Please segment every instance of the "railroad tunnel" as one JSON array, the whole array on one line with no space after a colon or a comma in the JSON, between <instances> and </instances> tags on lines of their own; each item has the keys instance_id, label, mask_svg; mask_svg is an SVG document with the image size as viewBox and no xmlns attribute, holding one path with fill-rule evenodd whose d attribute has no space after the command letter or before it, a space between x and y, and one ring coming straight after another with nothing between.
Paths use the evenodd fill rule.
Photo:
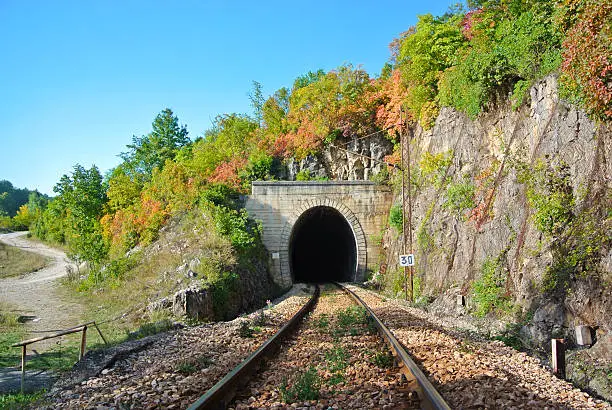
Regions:
<instances>
[{"instance_id":1,"label":"railroad tunnel","mask_svg":"<svg viewBox=\"0 0 612 410\"><path fill-rule=\"evenodd\" d=\"M341 213L332 207L318 206L307 210L297 220L291 233L289 244L290 266L294 282L320 282L336 281L345 282L354 280L357 263L357 247L354 233L349 223Z\"/></svg>"}]
</instances>

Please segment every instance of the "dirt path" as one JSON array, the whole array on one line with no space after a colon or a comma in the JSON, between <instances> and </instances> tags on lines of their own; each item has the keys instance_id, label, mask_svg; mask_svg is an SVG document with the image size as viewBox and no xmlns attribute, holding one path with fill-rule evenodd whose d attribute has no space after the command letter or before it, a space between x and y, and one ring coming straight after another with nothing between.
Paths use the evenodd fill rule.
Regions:
<instances>
[{"instance_id":1,"label":"dirt path","mask_svg":"<svg viewBox=\"0 0 612 410\"><path fill-rule=\"evenodd\" d=\"M41 331L62 329L76 325L81 321L80 314L82 310L78 304L63 297L59 291L59 279L67 274L66 266L69 266L65 253L42 244L29 241L25 237L26 231L6 234L0 234L0 242L48 257L50 261L46 267L36 272L16 277L0 279L0 301L8 302L17 314L27 316L35 316L36 318L25 325L33 336L39 336ZM40 352L55 342L51 341L46 345L42 342L36 344L35 348Z\"/></svg>"}]
</instances>

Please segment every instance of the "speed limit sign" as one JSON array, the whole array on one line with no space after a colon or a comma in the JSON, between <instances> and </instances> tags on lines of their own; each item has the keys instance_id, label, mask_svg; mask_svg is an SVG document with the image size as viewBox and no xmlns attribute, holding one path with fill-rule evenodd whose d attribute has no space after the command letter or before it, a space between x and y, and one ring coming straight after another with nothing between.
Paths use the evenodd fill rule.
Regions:
<instances>
[{"instance_id":1,"label":"speed limit sign","mask_svg":"<svg viewBox=\"0 0 612 410\"><path fill-rule=\"evenodd\" d=\"M413 266L415 265L414 254L409 254L405 255L400 255L399 258L399 262L400 266Z\"/></svg>"}]
</instances>

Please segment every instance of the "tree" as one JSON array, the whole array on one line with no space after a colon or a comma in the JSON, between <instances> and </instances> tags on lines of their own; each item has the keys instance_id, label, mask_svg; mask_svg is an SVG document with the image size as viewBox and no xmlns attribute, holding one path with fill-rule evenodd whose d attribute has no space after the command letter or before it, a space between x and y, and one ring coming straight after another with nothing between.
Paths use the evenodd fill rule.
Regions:
<instances>
[{"instance_id":1,"label":"tree","mask_svg":"<svg viewBox=\"0 0 612 410\"><path fill-rule=\"evenodd\" d=\"M150 180L154 168L162 168L166 160L172 160L180 149L190 143L187 129L185 125L179 125L178 119L173 113L171 109L167 108L158 114L152 124L153 130L148 135L141 137L134 136L132 140L132 144L128 145L129 151L120 155L124 161L126 170L130 173L138 173L142 175L145 180Z\"/></svg>"},{"instance_id":2,"label":"tree","mask_svg":"<svg viewBox=\"0 0 612 410\"><path fill-rule=\"evenodd\" d=\"M11 217L15 216L20 207L28 202L28 197L31 191L24 189L15 188L12 183L6 180L0 180L0 211L4 211L7 215Z\"/></svg>"},{"instance_id":3,"label":"tree","mask_svg":"<svg viewBox=\"0 0 612 410\"><path fill-rule=\"evenodd\" d=\"M237 159L246 159L254 145L253 137L254 131L258 128L258 124L248 116L240 114L226 114L215 118L214 127L206 132L204 139L195 143L192 149L192 156L187 165L193 173L209 178L220 167L219 171L225 171L230 168L235 169L226 165L229 163L237 163ZM220 174L227 175L226 171Z\"/></svg>"},{"instance_id":4,"label":"tree","mask_svg":"<svg viewBox=\"0 0 612 410\"><path fill-rule=\"evenodd\" d=\"M251 93L249 93L249 98L254 111L254 115L257 122L261 123L263 116L263 106L265 101L262 90L262 86L258 81L253 81L253 89Z\"/></svg>"},{"instance_id":5,"label":"tree","mask_svg":"<svg viewBox=\"0 0 612 410\"><path fill-rule=\"evenodd\" d=\"M106 257L107 249L102 236L102 230L99 221L103 214L104 206L106 202L106 188L103 182L103 177L95 165L88 170L78 164L76 164L71 175L63 175L58 183L53 189L58 195L54 202L53 210L60 209L65 216L65 224L63 228L63 238L68 247L70 256L78 262L85 261L94 265L99 264Z\"/></svg>"}]
</instances>

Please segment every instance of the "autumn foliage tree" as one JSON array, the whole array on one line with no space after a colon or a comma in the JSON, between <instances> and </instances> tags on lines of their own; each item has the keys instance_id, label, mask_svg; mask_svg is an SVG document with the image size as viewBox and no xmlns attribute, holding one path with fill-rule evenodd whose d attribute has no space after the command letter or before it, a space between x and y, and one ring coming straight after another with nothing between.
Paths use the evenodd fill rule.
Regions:
<instances>
[{"instance_id":1,"label":"autumn foliage tree","mask_svg":"<svg viewBox=\"0 0 612 410\"><path fill-rule=\"evenodd\" d=\"M566 31L566 36L563 43L562 83L566 88L564 95L582 104L590 114L601 120L609 120L612 116L612 2L608 1L582 0L564 0L561 5L562 9L559 18L561 29Z\"/></svg>"}]
</instances>

